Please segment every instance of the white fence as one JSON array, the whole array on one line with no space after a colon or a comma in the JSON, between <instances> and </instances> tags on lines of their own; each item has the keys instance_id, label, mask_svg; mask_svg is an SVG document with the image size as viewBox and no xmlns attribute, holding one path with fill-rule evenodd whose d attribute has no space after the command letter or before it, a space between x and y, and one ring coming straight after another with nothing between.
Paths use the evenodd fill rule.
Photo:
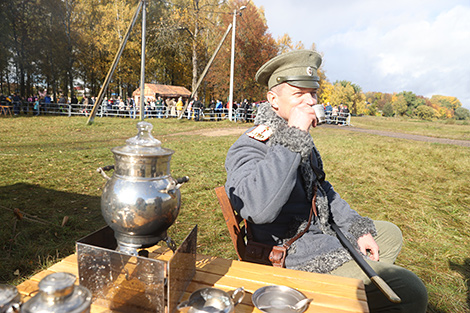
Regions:
<instances>
[{"instance_id":1,"label":"white fence","mask_svg":"<svg viewBox=\"0 0 470 313\"><path fill-rule=\"evenodd\" d=\"M349 113L344 113L340 112L333 116L331 112L326 112L326 118L327 124L332 124L346 126L351 126L351 114Z\"/></svg>"},{"instance_id":2,"label":"white fence","mask_svg":"<svg viewBox=\"0 0 470 313\"><path fill-rule=\"evenodd\" d=\"M92 105L74 104L50 103L41 103L38 111L34 109L34 103L28 102L19 103L2 102L1 105L7 107L12 114L17 115L56 115L75 116L73 115L89 116L93 107ZM228 119L229 115L229 110L225 108L223 109L212 109L208 108L202 109L196 108L191 111L187 110L183 112L183 118L195 120L210 120L215 121ZM96 117L103 117L139 118L139 108L132 108L116 106L106 106L100 105L97 110ZM179 116L179 111L166 109L168 107L145 107L145 118L175 118ZM235 121L243 121L252 122L255 116L253 109L238 109L232 110L232 115Z\"/></svg>"},{"instance_id":3,"label":"white fence","mask_svg":"<svg viewBox=\"0 0 470 313\"><path fill-rule=\"evenodd\" d=\"M41 103L39 110L34 110L34 103L27 102L19 103L1 102L2 107L9 107L1 110L0 114L5 114L9 111L15 115L59 115L72 116L76 115L89 116L93 105L50 103ZM183 111L183 118L199 121L205 120L208 121L216 121L228 119L229 115L229 110L225 108L223 109L214 109L208 108L202 109L196 108L191 111ZM97 112L96 117L103 117L139 118L139 112L138 108L129 108L117 106L99 106ZM177 118L179 113L176 109L173 112L165 107L146 107L145 112L145 118ZM248 108L249 109L238 108L232 110L232 116L235 121L240 122L253 122L256 115L256 109ZM347 126L351 126L351 115L348 113L339 113L333 116L330 112L326 112L327 123Z\"/></svg>"}]
</instances>

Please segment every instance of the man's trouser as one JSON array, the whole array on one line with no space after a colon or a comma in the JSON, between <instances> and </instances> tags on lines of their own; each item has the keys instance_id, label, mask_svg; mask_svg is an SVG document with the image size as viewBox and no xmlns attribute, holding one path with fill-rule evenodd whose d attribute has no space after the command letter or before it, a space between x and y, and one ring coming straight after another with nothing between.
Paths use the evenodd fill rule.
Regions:
<instances>
[{"instance_id":1,"label":"man's trouser","mask_svg":"<svg viewBox=\"0 0 470 313\"><path fill-rule=\"evenodd\" d=\"M367 260L367 261L375 271L392 289L403 300L400 304L391 303L374 284L370 280L355 261L350 261L329 273L338 276L354 278L363 280L365 287L370 312L398 312L421 313L426 312L428 298L426 288L420 279L412 272L394 264L402 246L402 234L399 228L395 225L391 223L382 221L374 221L377 231L377 236L374 237L380 249L379 254L380 259L378 262Z\"/></svg>"}]
</instances>

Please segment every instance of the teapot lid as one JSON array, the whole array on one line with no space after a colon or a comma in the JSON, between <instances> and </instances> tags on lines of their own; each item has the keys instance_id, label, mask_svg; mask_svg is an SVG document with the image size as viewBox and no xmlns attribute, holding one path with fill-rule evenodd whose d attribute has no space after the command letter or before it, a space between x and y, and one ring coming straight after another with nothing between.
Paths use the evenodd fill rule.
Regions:
<instances>
[{"instance_id":1,"label":"teapot lid","mask_svg":"<svg viewBox=\"0 0 470 313\"><path fill-rule=\"evenodd\" d=\"M20 295L16 287L10 285L0 284L0 312L8 312L8 310L16 304L18 304L19 306L20 300Z\"/></svg>"},{"instance_id":2,"label":"teapot lid","mask_svg":"<svg viewBox=\"0 0 470 313\"><path fill-rule=\"evenodd\" d=\"M113 153L118 154L128 155L147 156L159 156L170 155L174 153L172 149L163 148L160 141L152 136L151 132L154 126L148 122L142 121L137 124L138 134L134 137L130 138L126 140L127 145L118 147L111 149Z\"/></svg>"},{"instance_id":3,"label":"teapot lid","mask_svg":"<svg viewBox=\"0 0 470 313\"><path fill-rule=\"evenodd\" d=\"M47 276L39 282L39 290L45 294L52 296L58 297L62 296L66 296L72 293L74 288L74 283L76 278L73 274L62 272L51 274Z\"/></svg>"},{"instance_id":4,"label":"teapot lid","mask_svg":"<svg viewBox=\"0 0 470 313\"><path fill-rule=\"evenodd\" d=\"M41 313L45 312L52 313L80 313L89 312L89 308L91 304L91 300L92 296L90 291L84 287L74 285L76 278L73 274L62 272L56 272L48 275L39 282L39 293L23 305L21 312L30 313Z\"/></svg>"}]
</instances>

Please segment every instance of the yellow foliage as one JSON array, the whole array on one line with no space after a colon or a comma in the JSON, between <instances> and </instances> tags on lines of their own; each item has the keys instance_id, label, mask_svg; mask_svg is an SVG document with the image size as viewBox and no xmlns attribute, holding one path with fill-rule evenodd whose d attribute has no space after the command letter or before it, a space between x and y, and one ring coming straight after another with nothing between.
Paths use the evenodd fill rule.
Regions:
<instances>
[{"instance_id":1,"label":"yellow foliage","mask_svg":"<svg viewBox=\"0 0 470 313\"><path fill-rule=\"evenodd\" d=\"M433 95L430 100L431 102L432 103L441 107L445 107L449 109L454 110L457 108L462 106L460 101L455 97L438 95Z\"/></svg>"},{"instance_id":2,"label":"yellow foliage","mask_svg":"<svg viewBox=\"0 0 470 313\"><path fill-rule=\"evenodd\" d=\"M319 103L325 104L333 102L331 100L334 88L332 84L329 82L325 80L323 81L321 81L319 90L318 95L318 103Z\"/></svg>"},{"instance_id":3,"label":"yellow foliage","mask_svg":"<svg viewBox=\"0 0 470 313\"><path fill-rule=\"evenodd\" d=\"M346 104L350 108L352 113L358 114L362 114L366 113L365 99L365 95L360 91L356 93L354 88L349 81L344 87L341 83L335 83L333 89L331 96L331 101L332 105L337 106L337 105Z\"/></svg>"}]
</instances>

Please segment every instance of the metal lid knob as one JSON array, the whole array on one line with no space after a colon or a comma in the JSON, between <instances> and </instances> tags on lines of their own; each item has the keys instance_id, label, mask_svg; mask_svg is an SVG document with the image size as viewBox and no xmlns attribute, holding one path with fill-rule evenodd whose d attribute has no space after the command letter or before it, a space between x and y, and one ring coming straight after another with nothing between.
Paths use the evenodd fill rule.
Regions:
<instances>
[{"instance_id":1,"label":"metal lid knob","mask_svg":"<svg viewBox=\"0 0 470 313\"><path fill-rule=\"evenodd\" d=\"M73 274L63 272L59 272L48 275L39 282L39 293L24 304L21 308L21 313L82 313L90 311L91 301L92 296L90 291L84 287L74 285L76 278Z\"/></svg>"},{"instance_id":2,"label":"metal lid knob","mask_svg":"<svg viewBox=\"0 0 470 313\"><path fill-rule=\"evenodd\" d=\"M142 121L138 123L137 124L138 133L137 136L127 139L126 142L129 145L136 145L148 147L159 147L161 146L161 142L152 136L151 132L153 128L153 125L148 122Z\"/></svg>"},{"instance_id":3,"label":"metal lid knob","mask_svg":"<svg viewBox=\"0 0 470 313\"><path fill-rule=\"evenodd\" d=\"M44 296L54 298L60 298L65 297L71 294L74 289L74 285L76 278L73 274L62 272L57 272L59 273L54 273L47 276L39 282L39 289L43 294Z\"/></svg>"},{"instance_id":4,"label":"metal lid knob","mask_svg":"<svg viewBox=\"0 0 470 313\"><path fill-rule=\"evenodd\" d=\"M142 121L137 123L137 127L138 131L137 135L126 140L126 145L124 146L116 147L111 149L112 152L118 155L126 156L139 157L148 157L171 156L174 152L173 150L162 147L161 141L153 137L151 133L153 126L151 123Z\"/></svg>"}]
</instances>

